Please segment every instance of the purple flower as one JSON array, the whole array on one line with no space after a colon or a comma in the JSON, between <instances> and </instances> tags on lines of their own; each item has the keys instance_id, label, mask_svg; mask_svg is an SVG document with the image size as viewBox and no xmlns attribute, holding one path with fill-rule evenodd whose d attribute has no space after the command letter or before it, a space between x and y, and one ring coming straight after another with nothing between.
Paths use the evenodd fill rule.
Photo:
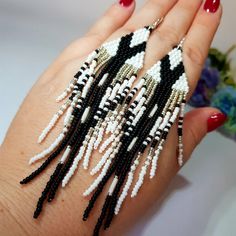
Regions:
<instances>
[{"instance_id":1,"label":"purple flower","mask_svg":"<svg viewBox=\"0 0 236 236\"><path fill-rule=\"evenodd\" d=\"M204 81L207 88L210 89L215 89L219 83L220 81L220 73L217 68L211 67L210 63L210 59L208 58L206 61L205 66L202 71L201 77L200 80Z\"/></svg>"},{"instance_id":2,"label":"purple flower","mask_svg":"<svg viewBox=\"0 0 236 236\"><path fill-rule=\"evenodd\" d=\"M205 83L201 80L200 79L193 94L190 100L189 99L189 103L191 106L198 107L203 107L209 105L210 102L208 97L207 96L206 90L204 84Z\"/></svg>"},{"instance_id":3,"label":"purple flower","mask_svg":"<svg viewBox=\"0 0 236 236\"><path fill-rule=\"evenodd\" d=\"M210 101L212 94L216 89L220 81L220 73L217 68L215 68L211 66L211 62L209 58L206 59L205 65L202 71L202 73L195 90L189 102L190 105L196 107L202 107L210 105Z\"/></svg>"}]
</instances>

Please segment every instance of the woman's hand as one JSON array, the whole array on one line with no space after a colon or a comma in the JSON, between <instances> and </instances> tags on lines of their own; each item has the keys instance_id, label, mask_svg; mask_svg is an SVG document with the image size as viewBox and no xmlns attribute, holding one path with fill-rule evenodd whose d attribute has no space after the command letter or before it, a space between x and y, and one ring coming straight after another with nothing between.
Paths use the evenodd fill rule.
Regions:
<instances>
[{"instance_id":1,"label":"woman's hand","mask_svg":"<svg viewBox=\"0 0 236 236\"><path fill-rule=\"evenodd\" d=\"M1 188L0 199L0 235L90 235L103 203L105 193L100 198L91 216L87 222L82 222L82 214L89 200L82 197L82 193L92 180L91 176L81 168L66 188L60 191L55 201L47 206L38 220L31 218L38 198L46 182L53 170L54 162L46 172L27 186L20 186L19 181L38 166L27 166L28 159L51 143L59 131L60 127L52 133L44 144L40 145L36 144L37 137L58 108L58 104L54 102L57 95L61 92L77 71L85 57L104 42L121 36L141 27L152 23L159 18L165 16L164 22L152 34L148 43L143 73L159 59L164 55L185 36L184 49L184 62L190 86L190 94L194 90L211 43L221 19L222 9L218 0L208 0L204 3L200 0L148 0L138 12L133 14L135 3L131 0L121 0L121 2L113 5L105 14L89 31L84 37L72 43L62 53L40 78L29 93L11 125L0 151L1 156L0 163L0 184ZM110 229L106 231L102 231L102 235L122 235L158 201L179 168L176 162L176 146L177 142L176 131L170 133L164 150L161 156L156 177L152 181L147 180L135 199L127 198L119 215L114 220ZM191 111L186 115L184 127L184 157L187 162L194 149L206 134L208 130L212 130L218 126L224 121L224 117L218 110L211 108L204 108ZM98 154L94 153L94 159L98 159Z\"/></svg>"}]
</instances>

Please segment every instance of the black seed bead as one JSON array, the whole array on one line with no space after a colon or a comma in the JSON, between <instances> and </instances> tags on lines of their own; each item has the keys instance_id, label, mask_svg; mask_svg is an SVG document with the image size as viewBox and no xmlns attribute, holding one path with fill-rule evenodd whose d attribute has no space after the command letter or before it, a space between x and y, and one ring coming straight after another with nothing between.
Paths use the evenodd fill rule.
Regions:
<instances>
[{"instance_id":1,"label":"black seed bead","mask_svg":"<svg viewBox=\"0 0 236 236\"><path fill-rule=\"evenodd\" d=\"M118 199L117 195L119 194L115 194L115 196L112 195L111 200L110 207L108 211L106 219L104 225L104 229L105 231L108 227L109 228L110 225L114 216L114 212Z\"/></svg>"},{"instance_id":2,"label":"black seed bead","mask_svg":"<svg viewBox=\"0 0 236 236\"><path fill-rule=\"evenodd\" d=\"M81 75L82 73L83 72L79 71L74 75L74 78L78 79ZM82 69L82 68L81 67L81 69Z\"/></svg>"},{"instance_id":3,"label":"black seed bead","mask_svg":"<svg viewBox=\"0 0 236 236\"><path fill-rule=\"evenodd\" d=\"M143 153L144 153L145 149L146 149L146 145L142 144L140 148L140 152Z\"/></svg>"},{"instance_id":4,"label":"black seed bead","mask_svg":"<svg viewBox=\"0 0 236 236\"><path fill-rule=\"evenodd\" d=\"M168 133L167 131L164 131L162 135L162 139L166 140Z\"/></svg>"},{"instance_id":5,"label":"black seed bead","mask_svg":"<svg viewBox=\"0 0 236 236\"><path fill-rule=\"evenodd\" d=\"M158 141L155 139L154 139L151 144L152 149L153 148L157 145Z\"/></svg>"},{"instance_id":6,"label":"black seed bead","mask_svg":"<svg viewBox=\"0 0 236 236\"><path fill-rule=\"evenodd\" d=\"M107 210L110 204L111 198L112 197L108 195L105 200L104 204L102 208L101 215L99 217L94 229L93 236L98 236L99 234L100 229L102 225L104 219L106 215Z\"/></svg>"},{"instance_id":7,"label":"black seed bead","mask_svg":"<svg viewBox=\"0 0 236 236\"><path fill-rule=\"evenodd\" d=\"M45 170L50 163L57 157L66 146L69 140L70 136L69 132L67 135L59 146L46 160L42 165L28 176L21 181L20 180L20 184L26 184L28 183Z\"/></svg>"},{"instance_id":8,"label":"black seed bead","mask_svg":"<svg viewBox=\"0 0 236 236\"><path fill-rule=\"evenodd\" d=\"M182 136L183 135L183 131L182 128L178 128L178 136Z\"/></svg>"},{"instance_id":9,"label":"black seed bead","mask_svg":"<svg viewBox=\"0 0 236 236\"><path fill-rule=\"evenodd\" d=\"M56 168L54 172L50 177L49 181L47 183L45 188L42 193L40 198L39 199L37 204L36 209L33 216L35 219L39 216L42 210L44 201L46 200L47 196L48 193L50 189L53 182L57 176L61 169L63 165L60 163L59 163Z\"/></svg>"}]
</instances>

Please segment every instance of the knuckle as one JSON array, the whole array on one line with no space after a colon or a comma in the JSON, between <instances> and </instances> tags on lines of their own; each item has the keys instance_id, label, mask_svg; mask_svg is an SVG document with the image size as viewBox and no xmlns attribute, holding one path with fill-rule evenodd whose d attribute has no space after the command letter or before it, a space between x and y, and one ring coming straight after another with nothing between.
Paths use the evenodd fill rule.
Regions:
<instances>
[{"instance_id":1,"label":"knuckle","mask_svg":"<svg viewBox=\"0 0 236 236\"><path fill-rule=\"evenodd\" d=\"M135 25L131 23L128 23L123 26L125 27L122 27L120 31L122 32L121 35L125 35L135 31L137 30L137 26L136 28Z\"/></svg>"},{"instance_id":2,"label":"knuckle","mask_svg":"<svg viewBox=\"0 0 236 236\"><path fill-rule=\"evenodd\" d=\"M170 0L166 0L165 2L158 0L151 0L147 3L151 4L149 6L153 9L154 7L154 9L158 7L159 8L164 8L164 6L168 3L166 2L170 2Z\"/></svg>"},{"instance_id":3,"label":"knuckle","mask_svg":"<svg viewBox=\"0 0 236 236\"><path fill-rule=\"evenodd\" d=\"M53 84L57 81L59 81L57 80L64 81L66 77L67 78L69 79L69 78L73 77L76 72L77 68L76 70L75 62L77 61L78 64L78 61L76 60L71 60L67 62L66 62L59 67L55 74L50 80Z\"/></svg>"},{"instance_id":4,"label":"knuckle","mask_svg":"<svg viewBox=\"0 0 236 236\"><path fill-rule=\"evenodd\" d=\"M157 6L157 5L162 8L164 8L169 5L173 3L174 2L176 1L174 0L150 0L150 3L154 5L152 6Z\"/></svg>"},{"instance_id":5,"label":"knuckle","mask_svg":"<svg viewBox=\"0 0 236 236\"><path fill-rule=\"evenodd\" d=\"M103 31L99 31L93 30L89 32L83 37L78 41L76 41L76 45L78 46L85 45L87 48L90 45L98 45L103 43L106 35L105 34Z\"/></svg>"},{"instance_id":6,"label":"knuckle","mask_svg":"<svg viewBox=\"0 0 236 236\"><path fill-rule=\"evenodd\" d=\"M192 64L196 65L200 67L202 67L205 61L205 59L206 55L205 55L200 47L196 45L185 45L184 50L184 52L187 58L190 62Z\"/></svg>"},{"instance_id":7,"label":"knuckle","mask_svg":"<svg viewBox=\"0 0 236 236\"><path fill-rule=\"evenodd\" d=\"M200 142L199 136L196 130L193 126L190 126L189 128L190 136L192 141L193 147L196 147Z\"/></svg>"},{"instance_id":8,"label":"knuckle","mask_svg":"<svg viewBox=\"0 0 236 236\"><path fill-rule=\"evenodd\" d=\"M80 68L81 64L82 65L83 60L80 58L74 58L76 59L72 59L67 62L62 66L60 71L58 72L58 76L60 76L62 78L73 78L73 76L77 73L78 69L78 64Z\"/></svg>"},{"instance_id":9,"label":"knuckle","mask_svg":"<svg viewBox=\"0 0 236 236\"><path fill-rule=\"evenodd\" d=\"M188 12L192 14L193 10L194 9L195 9L200 6L200 5L202 2L202 0L197 0L193 1L187 1L181 4L180 6L181 10Z\"/></svg>"},{"instance_id":10,"label":"knuckle","mask_svg":"<svg viewBox=\"0 0 236 236\"><path fill-rule=\"evenodd\" d=\"M59 72L62 76L67 75L71 73L72 65L71 64L73 63L70 62L65 63L63 66L62 66L60 71Z\"/></svg>"},{"instance_id":11,"label":"knuckle","mask_svg":"<svg viewBox=\"0 0 236 236\"><path fill-rule=\"evenodd\" d=\"M165 28L160 31L159 30L160 38L164 41L165 41L170 44L173 45L174 45L179 42L180 38L179 34L178 33L177 29L172 26L168 25L170 26L165 26Z\"/></svg>"},{"instance_id":12,"label":"knuckle","mask_svg":"<svg viewBox=\"0 0 236 236\"><path fill-rule=\"evenodd\" d=\"M94 33L96 34L91 35L91 38L96 42L98 43L96 44L102 44L104 41L104 35L99 33Z\"/></svg>"}]
</instances>

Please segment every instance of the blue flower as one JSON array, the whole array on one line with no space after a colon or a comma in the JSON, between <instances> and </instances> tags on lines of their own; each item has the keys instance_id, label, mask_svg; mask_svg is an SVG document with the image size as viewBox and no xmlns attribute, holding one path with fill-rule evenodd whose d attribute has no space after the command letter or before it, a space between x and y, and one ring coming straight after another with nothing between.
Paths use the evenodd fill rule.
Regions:
<instances>
[{"instance_id":1,"label":"blue flower","mask_svg":"<svg viewBox=\"0 0 236 236\"><path fill-rule=\"evenodd\" d=\"M211 106L215 107L219 109L228 116L228 119L224 126L220 129L221 132L230 137L236 140L236 89L231 86L226 86L214 94L211 100Z\"/></svg>"},{"instance_id":2,"label":"blue flower","mask_svg":"<svg viewBox=\"0 0 236 236\"><path fill-rule=\"evenodd\" d=\"M214 94L211 100L211 105L214 105L212 106L217 107L223 112L227 115L231 115L230 114L233 108L236 108L236 89L235 89L231 86L226 86Z\"/></svg>"}]
</instances>

